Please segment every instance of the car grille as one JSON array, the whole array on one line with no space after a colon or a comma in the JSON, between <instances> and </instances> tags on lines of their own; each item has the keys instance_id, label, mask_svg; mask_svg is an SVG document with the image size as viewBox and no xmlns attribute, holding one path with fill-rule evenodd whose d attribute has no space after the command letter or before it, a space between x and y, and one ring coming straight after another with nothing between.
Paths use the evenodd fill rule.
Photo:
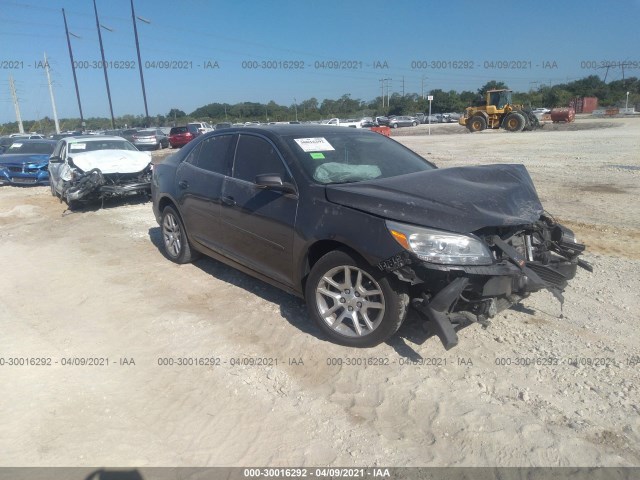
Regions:
<instances>
[{"instance_id":1,"label":"car grille","mask_svg":"<svg viewBox=\"0 0 640 480\"><path fill-rule=\"evenodd\" d=\"M37 182L37 179L33 178L15 177L10 180L14 183L27 184L33 184Z\"/></svg>"},{"instance_id":2,"label":"car grille","mask_svg":"<svg viewBox=\"0 0 640 480\"><path fill-rule=\"evenodd\" d=\"M34 174L39 173L40 169L36 167L30 167L14 166L10 166L6 168L10 171L8 172L17 173L25 173Z\"/></svg>"},{"instance_id":3,"label":"car grille","mask_svg":"<svg viewBox=\"0 0 640 480\"><path fill-rule=\"evenodd\" d=\"M527 262L527 266L532 270L544 281L553 285L562 286L566 284L567 278L561 273L547 266L537 263Z\"/></svg>"}]
</instances>

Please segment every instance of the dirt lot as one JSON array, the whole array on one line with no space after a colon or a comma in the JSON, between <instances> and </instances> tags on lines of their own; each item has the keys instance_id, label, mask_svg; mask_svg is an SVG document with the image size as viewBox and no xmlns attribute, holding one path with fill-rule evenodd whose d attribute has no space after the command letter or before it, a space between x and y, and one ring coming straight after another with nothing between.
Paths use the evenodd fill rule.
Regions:
<instances>
[{"instance_id":1,"label":"dirt lot","mask_svg":"<svg viewBox=\"0 0 640 480\"><path fill-rule=\"evenodd\" d=\"M171 263L158 251L159 231L148 202L115 202L72 214L49 193L49 188L0 187L0 380L0 466L212 466L217 465L326 466L628 466L640 464L640 336L638 332L640 277L640 119L579 120L570 128L551 128L529 133L484 132L470 135L457 125L432 127L432 135L398 135L397 139L443 167L484 163L524 163L530 171L546 208L574 229L589 248L586 259L594 264L594 274L581 270L566 292L563 310L550 294L535 294L522 307L501 313L486 330L475 324L460 333L460 345L447 353L437 338L424 331L413 314L392 342L365 351L329 344L308 319L303 302L207 258L182 267ZM9 362L47 363L51 365L10 366ZM454 128L439 136L438 128Z\"/></svg>"}]
</instances>

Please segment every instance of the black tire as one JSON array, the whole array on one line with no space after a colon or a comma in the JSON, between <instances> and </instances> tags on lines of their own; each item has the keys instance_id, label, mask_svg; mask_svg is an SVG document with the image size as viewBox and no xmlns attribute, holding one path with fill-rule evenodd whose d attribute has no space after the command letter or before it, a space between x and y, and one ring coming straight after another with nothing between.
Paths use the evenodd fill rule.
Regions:
<instances>
[{"instance_id":1,"label":"black tire","mask_svg":"<svg viewBox=\"0 0 640 480\"><path fill-rule=\"evenodd\" d=\"M467 127L470 132L478 132L486 129L487 125L486 120L482 115L476 115L472 117L467 121Z\"/></svg>"},{"instance_id":2,"label":"black tire","mask_svg":"<svg viewBox=\"0 0 640 480\"><path fill-rule=\"evenodd\" d=\"M522 113L525 118L526 124L523 131L531 131L541 127L540 121L537 117L533 112L524 110Z\"/></svg>"},{"instance_id":3,"label":"black tire","mask_svg":"<svg viewBox=\"0 0 640 480\"><path fill-rule=\"evenodd\" d=\"M520 132L525 128L526 124L526 119L521 113L517 112L510 112L503 120L503 128L510 132Z\"/></svg>"},{"instance_id":4,"label":"black tire","mask_svg":"<svg viewBox=\"0 0 640 480\"><path fill-rule=\"evenodd\" d=\"M412 126L414 126L414 127L418 125L417 122L412 122Z\"/></svg>"},{"instance_id":5,"label":"black tire","mask_svg":"<svg viewBox=\"0 0 640 480\"><path fill-rule=\"evenodd\" d=\"M392 123L390 126L395 129L398 128L398 124L396 123Z\"/></svg>"},{"instance_id":6,"label":"black tire","mask_svg":"<svg viewBox=\"0 0 640 480\"><path fill-rule=\"evenodd\" d=\"M82 205L82 203L77 200L66 200L67 208L67 210L72 211L77 211L81 209Z\"/></svg>"},{"instance_id":7,"label":"black tire","mask_svg":"<svg viewBox=\"0 0 640 480\"><path fill-rule=\"evenodd\" d=\"M395 334L406 317L409 300L409 296L395 277L384 276L350 253L342 250L334 250L321 257L312 268L305 286L305 297L309 313L321 330L336 343L347 346L363 348L376 346ZM327 277L332 283L326 282Z\"/></svg>"},{"instance_id":8,"label":"black tire","mask_svg":"<svg viewBox=\"0 0 640 480\"><path fill-rule=\"evenodd\" d=\"M189 263L197 257L194 253L188 240L185 228L180 216L172 206L168 206L163 209L160 226L161 232L162 250L165 256L170 260L178 264L184 264Z\"/></svg>"}]
</instances>

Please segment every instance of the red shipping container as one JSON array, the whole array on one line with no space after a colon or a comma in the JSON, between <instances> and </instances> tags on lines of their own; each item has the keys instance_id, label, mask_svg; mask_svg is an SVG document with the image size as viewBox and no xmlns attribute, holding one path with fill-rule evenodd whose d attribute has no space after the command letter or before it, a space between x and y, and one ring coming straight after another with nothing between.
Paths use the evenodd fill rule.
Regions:
<instances>
[{"instance_id":1,"label":"red shipping container","mask_svg":"<svg viewBox=\"0 0 640 480\"><path fill-rule=\"evenodd\" d=\"M574 109L576 113L591 113L598 108L598 97L579 97L571 100L569 104L569 107Z\"/></svg>"},{"instance_id":2,"label":"red shipping container","mask_svg":"<svg viewBox=\"0 0 640 480\"><path fill-rule=\"evenodd\" d=\"M591 113L595 110L598 109L598 98L596 97L584 97L583 99L582 108L582 112L580 113Z\"/></svg>"}]
</instances>

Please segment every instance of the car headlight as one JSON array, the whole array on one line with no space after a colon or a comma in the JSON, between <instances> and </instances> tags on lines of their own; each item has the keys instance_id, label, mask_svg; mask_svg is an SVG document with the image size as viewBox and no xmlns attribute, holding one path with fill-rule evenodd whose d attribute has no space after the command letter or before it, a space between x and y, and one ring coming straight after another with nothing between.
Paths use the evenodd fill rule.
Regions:
<instances>
[{"instance_id":1,"label":"car headlight","mask_svg":"<svg viewBox=\"0 0 640 480\"><path fill-rule=\"evenodd\" d=\"M433 263L453 265L491 265L493 260L491 252L486 244L479 239L471 236L459 234L399 223L391 221L386 221L386 226L393 237L403 248L414 253L422 260Z\"/></svg>"}]
</instances>

